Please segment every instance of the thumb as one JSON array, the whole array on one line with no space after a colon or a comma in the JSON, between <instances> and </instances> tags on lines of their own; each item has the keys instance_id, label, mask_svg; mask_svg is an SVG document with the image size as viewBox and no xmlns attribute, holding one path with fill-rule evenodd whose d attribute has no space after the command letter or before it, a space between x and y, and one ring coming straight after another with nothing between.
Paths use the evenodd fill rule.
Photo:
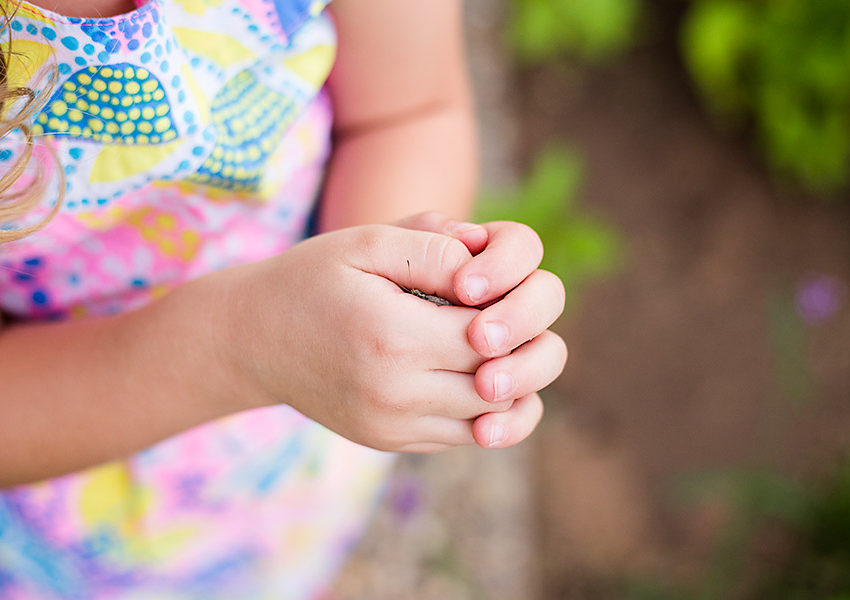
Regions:
<instances>
[{"instance_id":1,"label":"thumb","mask_svg":"<svg viewBox=\"0 0 850 600\"><path fill-rule=\"evenodd\" d=\"M429 231L421 231L390 225L370 225L352 229L356 251L347 257L347 262L353 267L382 277L408 290L417 289L425 293L440 296L455 304L461 304L453 289L453 281L455 274L461 267L472 259L471 253L461 241L449 236Z\"/></svg>"},{"instance_id":2,"label":"thumb","mask_svg":"<svg viewBox=\"0 0 850 600\"><path fill-rule=\"evenodd\" d=\"M488 232L483 226L469 222L460 221L440 212L434 211L429 211L416 214L397 221L395 225L410 229L439 233L453 237L463 243L473 255L480 253L486 247L488 240Z\"/></svg>"}]
</instances>

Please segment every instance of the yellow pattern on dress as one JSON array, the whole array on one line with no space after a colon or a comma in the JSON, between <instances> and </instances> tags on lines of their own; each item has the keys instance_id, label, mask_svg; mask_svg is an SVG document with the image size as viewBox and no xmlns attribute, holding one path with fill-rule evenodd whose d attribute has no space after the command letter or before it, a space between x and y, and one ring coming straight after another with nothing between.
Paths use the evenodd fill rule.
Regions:
<instances>
[{"instance_id":1,"label":"yellow pattern on dress","mask_svg":"<svg viewBox=\"0 0 850 600\"><path fill-rule=\"evenodd\" d=\"M173 27L172 29L181 46L197 54L205 57L220 66L224 68L246 61L255 60L256 54L229 35L179 27Z\"/></svg>"}]
</instances>

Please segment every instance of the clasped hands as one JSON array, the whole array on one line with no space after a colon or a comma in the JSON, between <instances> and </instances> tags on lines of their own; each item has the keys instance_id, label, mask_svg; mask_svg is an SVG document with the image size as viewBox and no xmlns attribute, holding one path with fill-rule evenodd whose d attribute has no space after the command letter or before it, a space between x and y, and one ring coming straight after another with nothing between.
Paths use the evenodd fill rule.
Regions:
<instances>
[{"instance_id":1,"label":"clasped hands","mask_svg":"<svg viewBox=\"0 0 850 600\"><path fill-rule=\"evenodd\" d=\"M527 226L509 221L477 225L458 222L438 213L422 213L393 224L356 227L311 237L275 258L238 268L241 279L229 288L241 290L229 307L244 316L238 325L229 327L227 348L236 349L227 357L242 385L261 405L285 402L309 417L357 443L388 451L431 452L474 443L486 448L504 448L525 439L539 423L543 408L538 392L562 372L568 354L563 339L548 329L564 309L564 287L554 274L537 268L544 252L539 237ZM438 306L403 291L413 288L448 299L452 306Z\"/></svg>"}]
</instances>

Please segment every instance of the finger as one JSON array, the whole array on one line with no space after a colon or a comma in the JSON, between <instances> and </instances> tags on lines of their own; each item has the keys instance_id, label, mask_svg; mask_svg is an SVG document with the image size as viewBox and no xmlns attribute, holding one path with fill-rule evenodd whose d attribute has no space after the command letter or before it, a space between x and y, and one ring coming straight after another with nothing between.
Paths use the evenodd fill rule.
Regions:
<instances>
[{"instance_id":1,"label":"finger","mask_svg":"<svg viewBox=\"0 0 850 600\"><path fill-rule=\"evenodd\" d=\"M536 337L550 326L563 311L565 298L564 288L559 278L552 273L544 270L537 270L527 277L523 282L500 301L481 311L472 321L468 330L468 339L473 348L483 356L490 357L503 356L527 341Z\"/></svg>"},{"instance_id":2,"label":"finger","mask_svg":"<svg viewBox=\"0 0 850 600\"><path fill-rule=\"evenodd\" d=\"M513 399L500 402L487 402L476 392L475 375L446 371L433 371L424 373L412 380L408 380L406 384L419 391L414 401L415 405L412 410L423 416L429 415L454 419L473 419L488 412L502 412L510 409L513 403Z\"/></svg>"},{"instance_id":3,"label":"finger","mask_svg":"<svg viewBox=\"0 0 850 600\"><path fill-rule=\"evenodd\" d=\"M347 234L354 236L351 246L356 250L343 256L349 265L360 270L380 276L406 289L418 289L425 293L440 296L455 304L461 304L454 292L452 281L459 268L471 259L470 251L457 239L437 233L413 230L389 225L370 225L351 229Z\"/></svg>"},{"instance_id":4,"label":"finger","mask_svg":"<svg viewBox=\"0 0 850 600\"><path fill-rule=\"evenodd\" d=\"M498 298L513 289L538 267L543 255L543 248L539 237L529 226L512 222L494 222L483 225L489 234L486 248L461 267L455 276L454 285L455 295L466 305L477 306Z\"/></svg>"},{"instance_id":5,"label":"finger","mask_svg":"<svg viewBox=\"0 0 850 600\"><path fill-rule=\"evenodd\" d=\"M484 363L474 375L474 386L479 396L493 406L499 406L508 401L539 391L554 381L563 370L567 359L567 348L562 338L548 329L532 340L522 345L507 356L492 359Z\"/></svg>"},{"instance_id":6,"label":"finger","mask_svg":"<svg viewBox=\"0 0 850 600\"><path fill-rule=\"evenodd\" d=\"M516 401L510 410L502 413L488 413L479 417L473 422L472 429L475 442L483 448L504 448L518 443L528 437L538 424L543 414L543 406L539 395L535 393L524 397Z\"/></svg>"},{"instance_id":7,"label":"finger","mask_svg":"<svg viewBox=\"0 0 850 600\"><path fill-rule=\"evenodd\" d=\"M473 223L458 220L438 211L429 211L410 216L396 222L395 225L405 228L444 234L455 238L462 242L473 255L482 251L488 243L488 232L483 226Z\"/></svg>"},{"instance_id":8,"label":"finger","mask_svg":"<svg viewBox=\"0 0 850 600\"><path fill-rule=\"evenodd\" d=\"M395 319L387 325L387 332L395 331L404 333L393 336L383 349L387 356L410 356L414 358L411 364L429 371L443 370L470 374L474 373L486 359L470 345L467 334L471 322L479 314L479 310L457 306L437 306L431 303L396 289L391 300L407 303L407 310L392 311L380 306L375 307L375 311L383 311L383 319Z\"/></svg>"},{"instance_id":9,"label":"finger","mask_svg":"<svg viewBox=\"0 0 850 600\"><path fill-rule=\"evenodd\" d=\"M452 447L476 444L473 432L473 420L456 419L434 416L428 416L419 418L415 426L418 431L419 442L415 442L402 446L402 451L411 451L410 447L416 447L420 444L439 444Z\"/></svg>"},{"instance_id":10,"label":"finger","mask_svg":"<svg viewBox=\"0 0 850 600\"><path fill-rule=\"evenodd\" d=\"M458 447L455 445L432 443L424 442L426 443L416 443L403 446L396 451L399 452L425 454L431 454L452 449Z\"/></svg>"}]
</instances>

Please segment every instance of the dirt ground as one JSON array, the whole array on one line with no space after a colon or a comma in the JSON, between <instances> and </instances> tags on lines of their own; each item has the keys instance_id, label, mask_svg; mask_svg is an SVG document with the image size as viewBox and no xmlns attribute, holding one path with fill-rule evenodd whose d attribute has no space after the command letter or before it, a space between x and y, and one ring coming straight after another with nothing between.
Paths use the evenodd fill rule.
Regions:
<instances>
[{"instance_id":1,"label":"dirt ground","mask_svg":"<svg viewBox=\"0 0 850 600\"><path fill-rule=\"evenodd\" d=\"M625 264L616 276L586 287L560 327L572 350L568 370L549 393L546 418L534 442L538 536L537 554L542 598L609 598L609 581L628 573L699 573L718 530L718 510L709 503L687 504L675 492L687 478L718 469L771 468L793 476L809 477L830 466L838 453L847 451L850 420L850 312L847 305L847 285L850 281L850 202L822 201L772 182L744 139L721 135L701 110L675 57L674 22L677 11L667 9L652 40L612 67L579 72L555 68L524 74L522 106L524 156L553 138L568 139L586 159L587 177L581 196L582 206L613 224L625 238ZM823 295L823 311L810 305Z\"/></svg>"},{"instance_id":2,"label":"dirt ground","mask_svg":"<svg viewBox=\"0 0 850 600\"><path fill-rule=\"evenodd\" d=\"M804 479L826 470L847 449L850 420L850 203L815 199L771 179L744 138L719 133L700 108L677 61L674 34L680 3L658 2L653 29L629 56L608 67L581 69L564 65L518 73L501 55L483 62L485 96L512 95L484 107L485 175L504 183L546 143L565 139L585 158L586 174L578 204L616 229L623 240L624 263L614 276L583 286L558 326L571 348L567 371L546 393L547 412L537 433L518 451L485 458L475 452L405 461L368 538L336 587L334 599L616 599L615 584L626 578L695 579L705 569L728 507L714 500L686 501L682 490L686 483L720 470L763 467ZM503 2L479 0L472 16L478 19ZM493 49L495 20L483 23Z\"/></svg>"}]
</instances>

